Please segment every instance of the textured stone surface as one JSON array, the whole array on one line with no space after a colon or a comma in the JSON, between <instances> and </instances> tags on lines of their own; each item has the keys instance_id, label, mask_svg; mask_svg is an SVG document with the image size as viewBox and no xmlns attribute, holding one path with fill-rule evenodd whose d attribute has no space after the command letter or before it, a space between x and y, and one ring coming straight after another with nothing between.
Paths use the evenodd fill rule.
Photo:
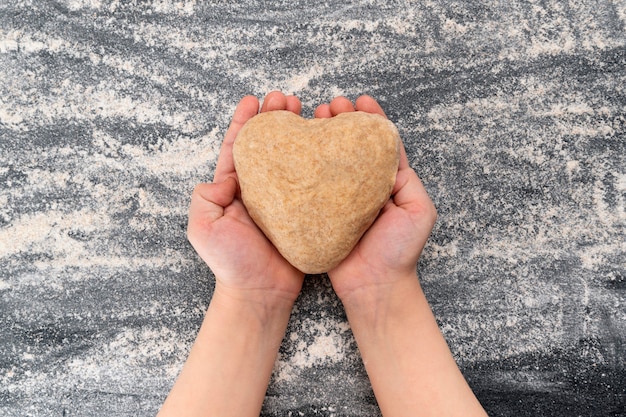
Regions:
<instances>
[{"instance_id":1,"label":"textured stone surface","mask_svg":"<svg viewBox=\"0 0 626 417\"><path fill-rule=\"evenodd\" d=\"M284 257L294 266L305 273L317 274L329 271L348 255L390 197L398 168L400 139L397 129L389 120L379 115L357 112L344 113L328 119L305 119L285 110L259 114L243 125L232 150L241 189L242 198L251 216Z\"/></svg>"},{"instance_id":2,"label":"textured stone surface","mask_svg":"<svg viewBox=\"0 0 626 417\"><path fill-rule=\"evenodd\" d=\"M405 141L409 160L420 176L439 210L439 220L419 266L424 289L457 361L487 410L494 416L613 416L624 410L626 319L626 138L626 4L619 0L436 1L298 2L270 0L264 2L63 0L4 0L0 6L0 416L153 416L168 392L194 338L213 290L213 277L185 240L186 211L194 183L211 179L219 146L238 98L279 89L300 95L309 118L315 105L342 93L353 99L363 92L378 98ZM342 309L323 275L309 278L296 305L265 402L263 416L377 416L375 401Z\"/></svg>"}]
</instances>

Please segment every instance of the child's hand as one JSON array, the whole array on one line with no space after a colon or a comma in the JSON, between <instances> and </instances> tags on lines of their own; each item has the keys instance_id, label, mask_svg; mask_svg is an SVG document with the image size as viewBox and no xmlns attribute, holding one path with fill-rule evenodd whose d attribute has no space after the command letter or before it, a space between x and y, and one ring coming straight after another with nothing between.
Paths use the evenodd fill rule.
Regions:
<instances>
[{"instance_id":1,"label":"child's hand","mask_svg":"<svg viewBox=\"0 0 626 417\"><path fill-rule=\"evenodd\" d=\"M250 217L239 196L238 183L233 160L232 151L233 144L241 127L259 111L259 102L255 97L249 96L243 98L239 103L223 142L215 172L213 184L199 184L193 192L189 214L188 233L189 240L202 259L206 262L216 276L216 292L222 292L234 297L264 302L276 297L293 302L301 289L304 275L286 261L258 228ZM301 102L294 96L287 97L278 92L272 92L265 99L261 111L286 110L299 114L301 110Z\"/></svg>"},{"instance_id":2,"label":"child's hand","mask_svg":"<svg viewBox=\"0 0 626 417\"><path fill-rule=\"evenodd\" d=\"M391 197L384 207L374 223L361 239L350 255L329 273L334 289L342 300L358 289L372 289L376 291L378 287L405 278L414 279L416 264L423 248L430 234L436 218L436 210L419 178L410 166L403 146L402 145L398 172ZM315 110L315 117L331 117L340 113L358 110L385 116L384 112L375 100L368 96L361 96L356 101L356 107L344 97L335 98L330 104L323 104Z\"/></svg>"}]
</instances>

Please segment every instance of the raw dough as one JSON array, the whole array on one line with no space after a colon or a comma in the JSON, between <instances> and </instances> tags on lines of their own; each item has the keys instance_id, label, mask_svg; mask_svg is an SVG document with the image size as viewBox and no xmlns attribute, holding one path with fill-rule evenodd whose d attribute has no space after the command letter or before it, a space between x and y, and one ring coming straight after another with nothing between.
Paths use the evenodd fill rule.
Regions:
<instances>
[{"instance_id":1,"label":"raw dough","mask_svg":"<svg viewBox=\"0 0 626 417\"><path fill-rule=\"evenodd\" d=\"M234 143L233 155L241 190L242 199L251 217L286 260L303 272L311 274L326 272L334 267L348 255L375 219L380 210L388 200L393 188L398 167L400 143L399 134L394 124L382 116L361 112L347 112L328 119L306 119L287 111L262 112L248 121L240 131Z\"/></svg>"}]
</instances>

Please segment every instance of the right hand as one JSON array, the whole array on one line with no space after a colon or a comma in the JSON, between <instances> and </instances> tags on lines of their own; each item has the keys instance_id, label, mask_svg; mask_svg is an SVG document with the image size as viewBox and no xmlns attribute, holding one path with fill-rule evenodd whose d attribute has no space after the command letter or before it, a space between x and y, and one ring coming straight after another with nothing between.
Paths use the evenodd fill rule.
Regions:
<instances>
[{"instance_id":1,"label":"right hand","mask_svg":"<svg viewBox=\"0 0 626 417\"><path fill-rule=\"evenodd\" d=\"M436 220L436 210L423 185L415 172L409 165L404 146L401 146L399 166L391 197L382 209L375 221L362 237L348 257L328 273L336 293L343 300L360 290L372 289L376 291L378 287L391 284L395 281L405 279L415 279L417 261L429 237ZM374 99L368 96L361 96L356 101L356 107L344 97L338 97L329 103L319 106L315 113L316 117L332 117L338 114L355 110L378 114L385 116L384 111Z\"/></svg>"}]
</instances>

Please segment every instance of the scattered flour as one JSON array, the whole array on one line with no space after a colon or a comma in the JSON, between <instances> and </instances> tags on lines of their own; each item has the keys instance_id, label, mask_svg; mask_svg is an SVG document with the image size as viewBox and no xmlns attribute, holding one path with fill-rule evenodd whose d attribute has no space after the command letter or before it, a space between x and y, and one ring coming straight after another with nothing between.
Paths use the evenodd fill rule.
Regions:
<instances>
[{"instance_id":1,"label":"scattered flour","mask_svg":"<svg viewBox=\"0 0 626 417\"><path fill-rule=\"evenodd\" d=\"M301 330L288 335L289 342L287 352L279 356L274 369L274 379L275 383L291 382L295 379L300 378L303 371L314 367L318 368L331 365L346 360L349 353L354 349L354 342L347 323L331 319L316 320L309 318L304 318L299 326Z\"/></svg>"}]
</instances>

